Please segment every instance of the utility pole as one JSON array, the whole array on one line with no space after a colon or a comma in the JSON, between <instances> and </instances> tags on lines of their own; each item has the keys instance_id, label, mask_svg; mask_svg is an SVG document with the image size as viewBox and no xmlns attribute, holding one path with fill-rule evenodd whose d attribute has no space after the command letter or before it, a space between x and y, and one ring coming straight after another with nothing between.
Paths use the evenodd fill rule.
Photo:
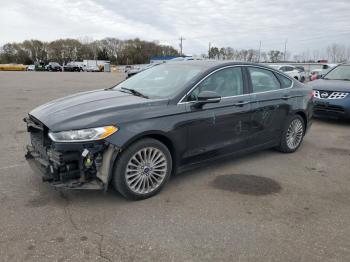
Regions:
<instances>
[{"instance_id":1,"label":"utility pole","mask_svg":"<svg viewBox=\"0 0 350 262\"><path fill-rule=\"evenodd\" d=\"M284 54L284 59L283 59L285 63L286 59L286 55L287 47L287 43L288 39L285 40Z\"/></svg>"},{"instance_id":2,"label":"utility pole","mask_svg":"<svg viewBox=\"0 0 350 262\"><path fill-rule=\"evenodd\" d=\"M180 41L180 56L184 55L183 54L183 41L186 40L186 39L181 36L179 39Z\"/></svg>"},{"instance_id":3,"label":"utility pole","mask_svg":"<svg viewBox=\"0 0 350 262\"><path fill-rule=\"evenodd\" d=\"M208 57L210 61L210 54L211 46L211 42L209 42L208 56Z\"/></svg>"},{"instance_id":4,"label":"utility pole","mask_svg":"<svg viewBox=\"0 0 350 262\"><path fill-rule=\"evenodd\" d=\"M258 64L260 62L261 52L261 39L259 42L259 49L258 60Z\"/></svg>"}]
</instances>

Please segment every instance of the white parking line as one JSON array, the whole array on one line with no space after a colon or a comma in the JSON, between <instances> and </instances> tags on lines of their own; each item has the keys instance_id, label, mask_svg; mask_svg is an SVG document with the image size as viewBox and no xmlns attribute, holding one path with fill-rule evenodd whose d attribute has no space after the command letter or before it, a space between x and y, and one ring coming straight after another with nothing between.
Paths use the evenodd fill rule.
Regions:
<instances>
[{"instance_id":1,"label":"white parking line","mask_svg":"<svg viewBox=\"0 0 350 262\"><path fill-rule=\"evenodd\" d=\"M27 164L14 164L16 165L12 165L0 167L0 170L4 170L13 168L25 166Z\"/></svg>"}]
</instances>

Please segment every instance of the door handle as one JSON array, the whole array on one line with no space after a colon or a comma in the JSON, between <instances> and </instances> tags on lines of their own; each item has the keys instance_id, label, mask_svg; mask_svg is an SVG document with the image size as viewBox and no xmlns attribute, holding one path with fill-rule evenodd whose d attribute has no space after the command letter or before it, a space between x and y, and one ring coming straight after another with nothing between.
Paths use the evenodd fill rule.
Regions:
<instances>
[{"instance_id":1,"label":"door handle","mask_svg":"<svg viewBox=\"0 0 350 262\"><path fill-rule=\"evenodd\" d=\"M251 103L248 101L240 101L238 102L233 104L234 106L238 106L241 107L245 105Z\"/></svg>"},{"instance_id":2,"label":"door handle","mask_svg":"<svg viewBox=\"0 0 350 262\"><path fill-rule=\"evenodd\" d=\"M291 96L286 96L288 95L284 96L280 99L287 100L291 98L293 97Z\"/></svg>"}]
</instances>

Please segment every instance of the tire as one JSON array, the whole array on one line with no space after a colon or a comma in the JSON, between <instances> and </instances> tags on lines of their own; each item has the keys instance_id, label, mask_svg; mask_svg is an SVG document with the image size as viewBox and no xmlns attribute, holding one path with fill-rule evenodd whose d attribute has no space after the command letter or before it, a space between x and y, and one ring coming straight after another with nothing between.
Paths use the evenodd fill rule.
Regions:
<instances>
[{"instance_id":1,"label":"tire","mask_svg":"<svg viewBox=\"0 0 350 262\"><path fill-rule=\"evenodd\" d=\"M280 145L276 148L281 152L286 153L292 153L296 151L300 146L302 143L305 133L305 125L304 121L302 117L298 115L293 115L295 116L290 117L286 123L286 124L282 133L280 141ZM295 140L292 139L295 138Z\"/></svg>"},{"instance_id":2,"label":"tire","mask_svg":"<svg viewBox=\"0 0 350 262\"><path fill-rule=\"evenodd\" d=\"M168 149L164 144L157 140L149 138L146 138L138 141L129 146L120 156L114 166L113 175L113 184L116 190L127 199L132 200L142 200L154 196L159 192L169 179L172 169L172 158ZM150 160L150 159L154 160L146 163L141 160ZM157 170L153 169L157 166Z\"/></svg>"}]
</instances>

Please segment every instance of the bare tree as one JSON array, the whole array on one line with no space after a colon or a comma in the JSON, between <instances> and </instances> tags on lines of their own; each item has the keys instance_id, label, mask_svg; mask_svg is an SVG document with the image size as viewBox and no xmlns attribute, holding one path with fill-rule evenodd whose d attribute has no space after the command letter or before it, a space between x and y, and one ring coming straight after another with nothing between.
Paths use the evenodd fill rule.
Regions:
<instances>
[{"instance_id":1,"label":"bare tree","mask_svg":"<svg viewBox=\"0 0 350 262\"><path fill-rule=\"evenodd\" d=\"M346 50L345 46L340 45L336 44L333 44L327 47L327 51L328 59L333 62L338 63L347 61L346 60Z\"/></svg>"}]
</instances>

